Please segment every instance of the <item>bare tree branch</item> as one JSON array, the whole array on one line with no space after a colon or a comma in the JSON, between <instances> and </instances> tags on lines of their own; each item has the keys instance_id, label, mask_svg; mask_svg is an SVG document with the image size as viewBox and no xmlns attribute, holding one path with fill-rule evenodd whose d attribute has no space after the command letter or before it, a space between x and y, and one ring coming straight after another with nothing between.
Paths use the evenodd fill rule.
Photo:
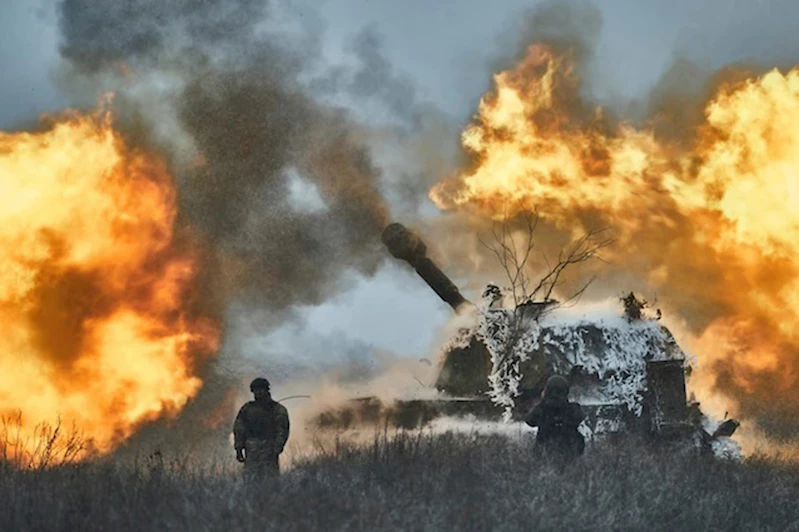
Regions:
<instances>
[{"instance_id":1,"label":"bare tree branch","mask_svg":"<svg viewBox=\"0 0 799 532\"><path fill-rule=\"evenodd\" d=\"M503 270L509 283L508 290L515 306L528 302L537 302L547 303L552 301L553 294L564 286L563 275L571 267L594 259L605 262L600 254L601 250L611 245L615 241L607 236L608 228L590 230L559 252L556 263L552 264L544 253L541 254L547 270L533 287L529 275L530 263L535 247L535 234L540 218L536 211L524 217L523 226L526 235L520 245L513 237L511 225L506 218L501 222L494 223L491 228L492 242L487 242L479 237L480 244L492 253ZM565 303L571 303L580 298L591 284L593 279L565 298Z\"/></svg>"}]
</instances>

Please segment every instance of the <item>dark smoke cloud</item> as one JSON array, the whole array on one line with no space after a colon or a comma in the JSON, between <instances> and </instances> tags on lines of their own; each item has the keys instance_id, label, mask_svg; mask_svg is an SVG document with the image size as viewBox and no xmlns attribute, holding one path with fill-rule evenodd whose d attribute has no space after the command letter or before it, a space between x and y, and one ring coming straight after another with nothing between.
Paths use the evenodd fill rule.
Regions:
<instances>
[{"instance_id":1,"label":"dark smoke cloud","mask_svg":"<svg viewBox=\"0 0 799 532\"><path fill-rule=\"evenodd\" d=\"M61 4L62 54L80 73L98 77L131 68L135 76L162 75L180 78L168 97L180 127L197 149L198 163L189 168L177 168L182 218L206 237L218 268L216 297L246 297L256 304L285 309L297 303L314 304L324 300L334 288L340 273L349 267L370 275L380 262L379 233L388 218L380 191L379 174L365 145L358 140L357 128L343 110L321 106L304 91L297 77L314 61L319 37L301 32L295 40L283 39L286 33L275 34L284 14L264 0L155 1L141 0L113 3L101 9L90 0L66 0ZM312 213L295 207L291 199L292 180L301 180L323 200L324 208ZM120 86L121 101L142 104Z\"/></svg>"},{"instance_id":2,"label":"dark smoke cloud","mask_svg":"<svg viewBox=\"0 0 799 532\"><path fill-rule=\"evenodd\" d=\"M385 55L383 38L373 24L362 29L347 43L345 50L350 56L348 65L339 65L329 69L311 82L311 88L320 95L331 96L346 94L355 102L361 111L365 109L378 111L393 124L395 130L405 133L421 128L426 114L437 112L431 105L420 101L413 81L396 70Z\"/></svg>"},{"instance_id":3,"label":"dark smoke cloud","mask_svg":"<svg viewBox=\"0 0 799 532\"><path fill-rule=\"evenodd\" d=\"M344 47L348 55L346 64L333 67L313 79L309 86L313 93L323 98L340 98L344 96L349 100L365 131L370 147L381 155L386 170L383 183L385 195L392 205L393 215L401 219L411 219L417 217L426 204L429 208L428 191L441 175L452 170L459 134L459 124L419 94L413 80L396 69L386 56L384 39L375 25L368 25L357 33Z\"/></svg>"},{"instance_id":4,"label":"dark smoke cloud","mask_svg":"<svg viewBox=\"0 0 799 532\"><path fill-rule=\"evenodd\" d=\"M238 51L252 55L253 51L265 45L272 51L275 43L255 38L259 24L263 23L270 12L269 2L265 0L239 0L228 2L221 0L178 0L167 2L156 0L135 0L108 3L100 8L96 2L84 0L63 0L60 5L61 51L63 56L84 71L94 73L121 62L152 63L176 52L188 60L189 56L205 55L214 50L222 54ZM282 56L275 64L286 65L286 56Z\"/></svg>"},{"instance_id":5,"label":"dark smoke cloud","mask_svg":"<svg viewBox=\"0 0 799 532\"><path fill-rule=\"evenodd\" d=\"M206 162L191 174L182 190L183 211L193 225L203 230L227 257L234 257L235 266L234 285L259 290L249 293L256 297L267 296L270 308L287 307L295 303L317 303L325 299L328 280L345 268L353 267L372 274L380 258L376 237L386 220L385 207L375 184L378 174L365 147L357 142L346 117L339 112L322 109L300 93L288 92L273 79L260 73L244 73L234 77L210 73L188 85L179 108L179 115ZM289 179L293 174L313 184L326 206L321 212L305 212L294 207L290 200Z\"/></svg>"},{"instance_id":6,"label":"dark smoke cloud","mask_svg":"<svg viewBox=\"0 0 799 532\"><path fill-rule=\"evenodd\" d=\"M585 0L546 1L528 11L524 20L516 51L516 61L524 56L528 44L535 42L546 42L558 48L572 50L578 66L585 66L593 57L601 34L602 24L602 15L595 5Z\"/></svg>"},{"instance_id":7,"label":"dark smoke cloud","mask_svg":"<svg viewBox=\"0 0 799 532\"><path fill-rule=\"evenodd\" d=\"M526 56L530 45L544 41L558 51L568 51L572 56L576 70L581 79L589 79L592 74L591 69L595 51L598 45L603 24L601 12L594 4L586 0L549 0L541 3L527 10L517 18L512 27L499 37L498 55L489 60L487 77L497 72L511 69ZM582 85L585 90L589 89L588 85Z\"/></svg>"},{"instance_id":8,"label":"dark smoke cloud","mask_svg":"<svg viewBox=\"0 0 799 532\"><path fill-rule=\"evenodd\" d=\"M349 89L355 97L364 98L378 98L385 102L390 110L397 116L406 117L415 126L419 126L422 110L417 102L415 88L411 81L395 73L392 66L386 58L383 52L383 42L375 27L371 26L366 28L359 33L351 44L351 50L360 63L360 67L349 82Z\"/></svg>"}]
</instances>

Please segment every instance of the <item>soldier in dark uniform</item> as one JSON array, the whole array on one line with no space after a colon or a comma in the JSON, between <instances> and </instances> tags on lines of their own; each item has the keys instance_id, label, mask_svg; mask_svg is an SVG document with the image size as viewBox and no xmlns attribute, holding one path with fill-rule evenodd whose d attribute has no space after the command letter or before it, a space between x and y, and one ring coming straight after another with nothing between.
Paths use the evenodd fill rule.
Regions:
<instances>
[{"instance_id":1,"label":"soldier in dark uniform","mask_svg":"<svg viewBox=\"0 0 799 532\"><path fill-rule=\"evenodd\" d=\"M237 460L244 463L245 475L250 478L279 477L279 458L289 437L289 418L287 410L280 404L272 399L270 391L270 383L264 378L257 378L249 385L255 400L247 403L241 408L234 422L234 444Z\"/></svg>"},{"instance_id":2,"label":"soldier in dark uniform","mask_svg":"<svg viewBox=\"0 0 799 532\"><path fill-rule=\"evenodd\" d=\"M550 457L564 459L571 459L575 458L583 453L585 445L584 437L579 433L578 428L584 417L582 409L578 403L568 401L569 386L568 382L564 377L556 375L549 378L546 384L542 399L533 409L525 420L528 425L539 428L536 438L536 450Z\"/></svg>"}]
</instances>

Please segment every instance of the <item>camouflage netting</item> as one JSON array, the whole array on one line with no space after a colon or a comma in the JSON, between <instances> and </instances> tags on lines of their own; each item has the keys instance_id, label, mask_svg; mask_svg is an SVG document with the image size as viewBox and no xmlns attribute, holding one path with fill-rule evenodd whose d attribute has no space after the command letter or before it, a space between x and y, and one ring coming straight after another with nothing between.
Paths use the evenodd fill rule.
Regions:
<instances>
[{"instance_id":1,"label":"camouflage netting","mask_svg":"<svg viewBox=\"0 0 799 532\"><path fill-rule=\"evenodd\" d=\"M560 374L574 376L578 382L592 384L577 386L576 392L583 394L580 399L589 403L620 403L637 415L641 414L643 394L646 389L646 362L672 360L686 362L686 357L669 331L656 320L629 320L616 310L605 306L580 311L576 309L554 309L537 316L524 308L496 308L484 299L473 309L474 323L444 347L445 357L438 388L454 395L464 395L470 392L487 392L497 405L505 406L509 416L518 398L530 393L539 392L547 375ZM468 359L474 359L483 363L470 365L470 372L456 374L456 368Z\"/></svg>"}]
</instances>

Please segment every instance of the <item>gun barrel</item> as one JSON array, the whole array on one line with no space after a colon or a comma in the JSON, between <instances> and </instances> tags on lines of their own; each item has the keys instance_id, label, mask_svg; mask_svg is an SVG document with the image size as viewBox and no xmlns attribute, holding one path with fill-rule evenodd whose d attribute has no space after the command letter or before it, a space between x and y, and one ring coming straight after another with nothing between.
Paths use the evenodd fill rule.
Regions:
<instances>
[{"instance_id":1,"label":"gun barrel","mask_svg":"<svg viewBox=\"0 0 799 532\"><path fill-rule=\"evenodd\" d=\"M442 300L448 304L456 311L464 305L470 303L461 294L458 289L451 281L435 264L426 254L427 248L420 238L401 224L393 223L386 227L382 235L382 241L393 256L410 264L418 274Z\"/></svg>"}]
</instances>

